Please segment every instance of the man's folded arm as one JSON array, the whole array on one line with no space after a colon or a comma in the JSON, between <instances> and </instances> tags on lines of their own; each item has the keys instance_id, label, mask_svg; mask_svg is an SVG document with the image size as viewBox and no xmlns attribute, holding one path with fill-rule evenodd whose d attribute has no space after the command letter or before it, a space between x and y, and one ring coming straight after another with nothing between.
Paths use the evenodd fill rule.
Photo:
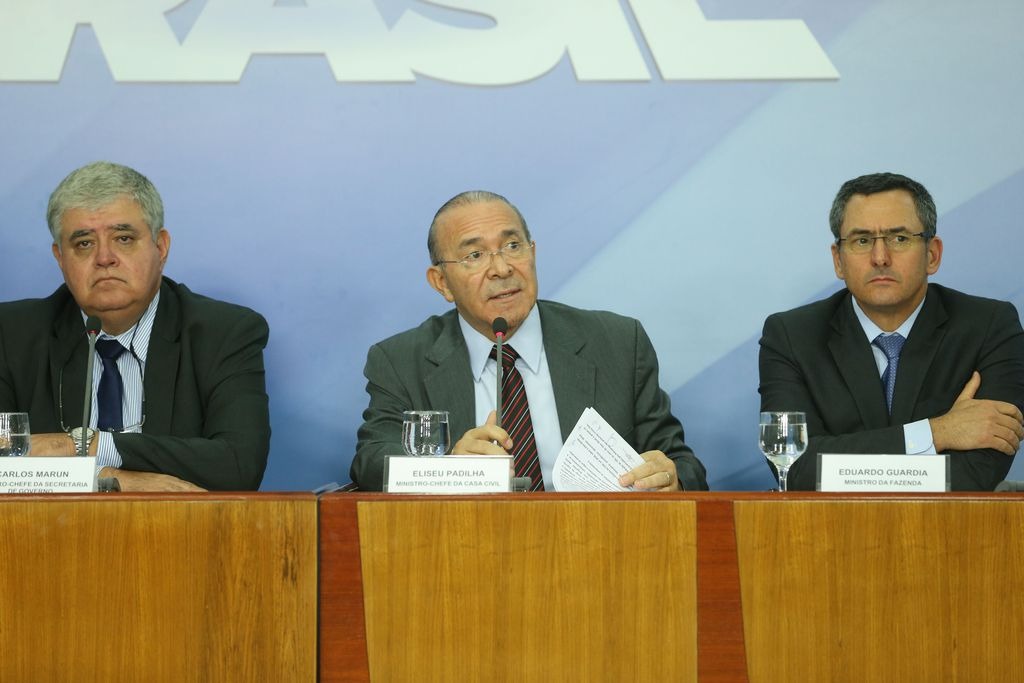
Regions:
<instances>
[{"instance_id":1,"label":"man's folded arm","mask_svg":"<svg viewBox=\"0 0 1024 683\"><path fill-rule=\"evenodd\" d=\"M115 435L114 441L122 460L123 470L166 473L211 490L257 490L262 480L269 451L270 429L263 356L269 333L265 320L257 314L243 316L223 339L221 347L208 368L196 368L197 373L209 373L200 385L210 387L205 396L199 398L205 402L203 423L200 436L186 436L127 433Z\"/></svg>"},{"instance_id":2,"label":"man's folded arm","mask_svg":"<svg viewBox=\"0 0 1024 683\"><path fill-rule=\"evenodd\" d=\"M635 358L636 376L635 393L636 449L640 452L660 450L672 461L676 468L678 478L684 490L709 490L704 466L685 443L682 423L671 413L669 396L661 389L659 382L658 360L652 343L638 320L635 324Z\"/></svg>"},{"instance_id":3,"label":"man's folded arm","mask_svg":"<svg viewBox=\"0 0 1024 683\"><path fill-rule=\"evenodd\" d=\"M369 349L364 372L367 382L366 390L370 398L368 406L363 413L363 422L359 429L356 453L350 468L350 477L363 490L378 491L383 489L385 456L403 453L402 443L395 437L402 433L402 412L410 409L411 402L400 376L385 352L377 343Z\"/></svg>"},{"instance_id":4,"label":"man's folded arm","mask_svg":"<svg viewBox=\"0 0 1024 683\"><path fill-rule=\"evenodd\" d=\"M815 490L817 474L817 453L902 453L905 448L903 429L901 425L837 435L827 433L823 421L810 392L803 372L794 359L795 354L788 340L788 334L781 319L774 314L766 320L760 342L759 365L761 411L801 411L806 414L809 438L808 446L803 456L794 463L788 474L788 488L792 490Z\"/></svg>"}]
</instances>

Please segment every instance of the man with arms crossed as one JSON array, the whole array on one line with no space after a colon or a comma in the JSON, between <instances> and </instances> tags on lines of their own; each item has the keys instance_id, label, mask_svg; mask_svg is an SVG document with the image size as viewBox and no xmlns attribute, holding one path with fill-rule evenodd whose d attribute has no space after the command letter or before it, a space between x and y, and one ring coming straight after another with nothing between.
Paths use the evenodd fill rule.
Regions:
<instances>
[{"instance_id":1,"label":"man with arms crossed","mask_svg":"<svg viewBox=\"0 0 1024 683\"><path fill-rule=\"evenodd\" d=\"M639 321L605 312L585 311L548 301L538 301L534 243L521 213L506 198L483 190L459 194L440 207L429 229L428 248L432 264L427 270L427 280L455 309L377 344L369 350L365 371L370 399L358 437L357 452L350 471L353 479L362 489L381 490L385 456L402 453L401 436L403 410L448 410L452 435L460 435L451 452L459 454L514 455L517 473L531 472L533 490L551 486L552 462L584 409L593 406L642 456L646 463L621 476L619 484L649 490L707 489L705 470L684 442L682 426L670 412L669 398L658 386L658 365L654 350ZM532 435L513 440L520 419L505 419L507 431L495 425L496 361L491 355L495 341L491 323L500 316L508 322L506 354L513 347L518 357L514 362L527 396Z\"/></svg>"},{"instance_id":2,"label":"man with arms crossed","mask_svg":"<svg viewBox=\"0 0 1024 683\"><path fill-rule=\"evenodd\" d=\"M202 297L161 274L170 249L170 235L163 226L163 205L155 186L132 168L99 161L70 173L50 196L47 217L53 241L52 251L66 283L49 297L0 304L0 411L28 412L33 433L31 450L33 455L72 455L84 440L90 455L96 455L101 477L117 477L123 490L180 491L209 489L245 490L258 488L266 465L270 431L262 352L269 336L265 320L252 310ZM84 321L97 315L102 325L95 356L91 429L80 430L88 348Z\"/></svg>"},{"instance_id":3,"label":"man with arms crossed","mask_svg":"<svg viewBox=\"0 0 1024 683\"><path fill-rule=\"evenodd\" d=\"M936 208L925 187L901 174L879 173L851 179L841 187L832 206L830 222L835 241L831 248L835 274L847 287L829 298L767 318L760 343L760 378L761 410L800 410L807 414L809 437L807 453L794 464L787 477L790 489L815 489L817 455L823 453L949 454L952 490L991 490L1006 476L1024 433L1021 409L1024 405L1024 336L1016 309L1010 303L971 296L927 281L941 263L943 244L936 234Z\"/></svg>"}]
</instances>

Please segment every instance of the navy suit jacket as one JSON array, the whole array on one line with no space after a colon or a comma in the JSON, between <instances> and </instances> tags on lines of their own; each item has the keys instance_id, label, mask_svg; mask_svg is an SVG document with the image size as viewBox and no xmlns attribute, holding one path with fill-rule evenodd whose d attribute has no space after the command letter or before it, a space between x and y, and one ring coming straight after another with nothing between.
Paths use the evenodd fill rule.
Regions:
<instances>
[{"instance_id":1,"label":"navy suit jacket","mask_svg":"<svg viewBox=\"0 0 1024 683\"><path fill-rule=\"evenodd\" d=\"M114 434L114 442L123 459L123 469L169 474L211 490L256 490L260 485L268 458L270 429L262 352L270 334L265 320L252 310L194 294L186 287L164 277L148 350L144 376L145 418L141 434ZM87 346L81 312L66 286L62 286L48 298L0 303L0 411L28 412L33 433L51 433L79 425L82 415Z\"/></svg>"},{"instance_id":2,"label":"navy suit jacket","mask_svg":"<svg viewBox=\"0 0 1024 683\"><path fill-rule=\"evenodd\" d=\"M767 318L760 342L760 378L761 410L793 410L807 413L809 442L806 454L791 467L787 483L791 489L815 489L817 453L905 453L903 424L939 416L948 411L975 369L983 379L975 398L1007 401L1024 410L1024 336L1016 309L1011 303L972 296L931 283L922 309L915 322L900 356L891 416L888 412L883 389L870 344L853 310L852 296L845 289L826 299ZM955 490L992 490L1006 476L1014 457L988 449L950 452L951 488Z\"/></svg>"},{"instance_id":3,"label":"navy suit jacket","mask_svg":"<svg viewBox=\"0 0 1024 683\"><path fill-rule=\"evenodd\" d=\"M562 438L567 438L585 408L593 406L636 451L660 450L674 460L681 483L687 490L707 490L705 469L685 442L681 423L670 413L670 400L658 383L658 362L653 348L639 321L607 312L585 311L549 301L537 302ZM357 452L351 467L351 477L362 489L382 490L385 455L403 454L401 443L402 412L406 410L447 410L454 440L476 425L474 381L471 374L467 349L456 309L428 319L419 326L371 346L364 372L370 399L358 437Z\"/></svg>"}]
</instances>

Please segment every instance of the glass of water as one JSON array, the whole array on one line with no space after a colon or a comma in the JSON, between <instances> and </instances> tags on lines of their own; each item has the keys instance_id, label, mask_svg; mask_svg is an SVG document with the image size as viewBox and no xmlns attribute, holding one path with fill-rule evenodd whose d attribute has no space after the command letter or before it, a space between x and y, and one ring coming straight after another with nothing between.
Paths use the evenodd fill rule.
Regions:
<instances>
[{"instance_id":1,"label":"glass of water","mask_svg":"<svg viewBox=\"0 0 1024 683\"><path fill-rule=\"evenodd\" d=\"M27 456L30 450L31 438L29 426L29 417L27 413L0 413L0 457Z\"/></svg>"},{"instance_id":2,"label":"glass of water","mask_svg":"<svg viewBox=\"0 0 1024 683\"><path fill-rule=\"evenodd\" d=\"M808 443L808 436L805 412L760 412L760 425L759 446L765 457L775 465L779 476L780 491L785 492L787 488L787 477L790 467L806 450Z\"/></svg>"},{"instance_id":3,"label":"glass of water","mask_svg":"<svg viewBox=\"0 0 1024 683\"><path fill-rule=\"evenodd\" d=\"M450 437L447 411L404 411L403 416L403 448L408 455L415 456L444 456L450 449Z\"/></svg>"}]
</instances>

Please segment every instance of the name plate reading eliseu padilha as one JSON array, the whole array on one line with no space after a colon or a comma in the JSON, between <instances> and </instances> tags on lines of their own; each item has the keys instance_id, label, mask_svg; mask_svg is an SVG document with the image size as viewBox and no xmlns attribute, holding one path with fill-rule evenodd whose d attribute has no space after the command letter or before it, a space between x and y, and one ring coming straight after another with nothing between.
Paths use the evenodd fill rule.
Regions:
<instances>
[{"instance_id":1,"label":"name plate reading eliseu padilha","mask_svg":"<svg viewBox=\"0 0 1024 683\"><path fill-rule=\"evenodd\" d=\"M385 482L384 490L390 493L451 494L502 493L511 491L511 456L459 456L453 455L437 457L388 456L386 463Z\"/></svg>"},{"instance_id":2,"label":"name plate reading eliseu padilha","mask_svg":"<svg viewBox=\"0 0 1024 683\"><path fill-rule=\"evenodd\" d=\"M818 491L839 492L942 492L949 490L949 456L933 454L926 455L832 454L823 453L819 455L817 485Z\"/></svg>"},{"instance_id":3,"label":"name plate reading eliseu padilha","mask_svg":"<svg viewBox=\"0 0 1024 683\"><path fill-rule=\"evenodd\" d=\"M96 492L96 457L56 457L44 456L42 457L10 457L0 458L0 493L38 493L87 492Z\"/></svg>"}]
</instances>

